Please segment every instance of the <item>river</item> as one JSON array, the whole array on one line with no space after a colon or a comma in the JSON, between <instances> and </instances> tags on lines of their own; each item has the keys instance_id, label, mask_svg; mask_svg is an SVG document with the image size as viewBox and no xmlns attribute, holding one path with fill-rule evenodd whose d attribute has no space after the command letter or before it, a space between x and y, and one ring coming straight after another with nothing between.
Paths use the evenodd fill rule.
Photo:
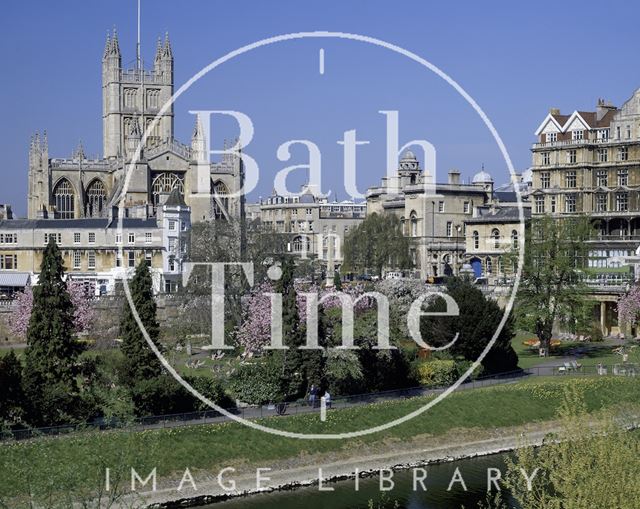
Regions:
<instances>
[{"instance_id":1,"label":"river","mask_svg":"<svg viewBox=\"0 0 640 509\"><path fill-rule=\"evenodd\" d=\"M506 454L503 454L426 466L427 477L424 483L427 491L422 491L419 483L417 492L413 490L414 471L410 470L397 471L393 473L394 489L386 493L387 504L383 508L393 508L396 500L400 509L465 509L477 508L479 501L486 501L487 479L487 470L495 467L506 473ZM354 479L325 484L325 487L334 487L334 492L320 492L317 486L294 489L295 490L253 495L205 506L210 509L369 509L369 500L374 502L373 507L377 509L382 496L379 490L380 481L378 475L360 480L359 492L354 490ZM457 467L468 490L464 490L459 482L455 483L449 492L447 489L455 473ZM510 507L517 507L504 489L503 494Z\"/></svg>"}]
</instances>

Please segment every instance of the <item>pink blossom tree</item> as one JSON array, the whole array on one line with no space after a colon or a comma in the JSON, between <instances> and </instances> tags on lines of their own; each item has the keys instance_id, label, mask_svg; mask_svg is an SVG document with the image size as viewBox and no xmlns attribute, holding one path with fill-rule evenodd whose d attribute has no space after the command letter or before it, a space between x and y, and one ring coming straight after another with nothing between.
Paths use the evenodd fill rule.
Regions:
<instances>
[{"instance_id":1,"label":"pink blossom tree","mask_svg":"<svg viewBox=\"0 0 640 509\"><path fill-rule=\"evenodd\" d=\"M67 287L74 309L74 321L76 332L88 332L94 319L94 311L90 306L88 293L84 285L80 282L67 280ZM24 291L17 294L13 308L9 318L9 327L11 332L18 337L25 338L32 311L33 303L33 293L31 287L26 287Z\"/></svg>"},{"instance_id":2,"label":"pink blossom tree","mask_svg":"<svg viewBox=\"0 0 640 509\"><path fill-rule=\"evenodd\" d=\"M630 290L622 297L618 303L618 312L620 321L630 324L635 324L638 320L640 313L640 285L636 284L630 288Z\"/></svg>"},{"instance_id":3,"label":"pink blossom tree","mask_svg":"<svg viewBox=\"0 0 640 509\"><path fill-rule=\"evenodd\" d=\"M272 284L266 282L254 288L248 297L243 300L243 314L244 318L241 325L236 331L236 338L247 354L251 356L257 353L269 343L271 338L271 298L267 294L275 291ZM306 319L306 299L303 294L317 292L320 299L336 291L332 289L319 290L316 286L304 288L298 284L296 298L299 320L303 323ZM364 288L361 284L344 288L342 292L348 295L354 300L364 292ZM321 304L325 310L341 307L341 302L338 296L330 296ZM354 311L358 312L370 308L373 304L373 300L369 298L362 298L354 304Z\"/></svg>"}]
</instances>

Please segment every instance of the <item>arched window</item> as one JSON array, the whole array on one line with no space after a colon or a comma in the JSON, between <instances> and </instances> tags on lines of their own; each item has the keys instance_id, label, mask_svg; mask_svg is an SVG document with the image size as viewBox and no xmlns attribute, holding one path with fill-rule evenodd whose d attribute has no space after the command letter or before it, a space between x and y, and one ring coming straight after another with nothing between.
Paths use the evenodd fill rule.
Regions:
<instances>
[{"instance_id":1,"label":"arched window","mask_svg":"<svg viewBox=\"0 0 640 509\"><path fill-rule=\"evenodd\" d=\"M104 185L99 179L96 179L91 182L87 188L86 195L87 198L85 206L85 216L92 217L99 217L101 216L106 203L106 193Z\"/></svg>"},{"instance_id":2,"label":"arched window","mask_svg":"<svg viewBox=\"0 0 640 509\"><path fill-rule=\"evenodd\" d=\"M293 251L297 253L304 252L309 252L310 248L310 242L308 237L304 236L296 236L293 240ZM326 242L326 237L325 240Z\"/></svg>"},{"instance_id":3,"label":"arched window","mask_svg":"<svg viewBox=\"0 0 640 509\"><path fill-rule=\"evenodd\" d=\"M229 192L227 186L221 181L211 182L211 209L212 219L226 219L225 212L226 211L228 215L229 206L229 200L228 196Z\"/></svg>"},{"instance_id":4,"label":"arched window","mask_svg":"<svg viewBox=\"0 0 640 509\"><path fill-rule=\"evenodd\" d=\"M152 194L154 208L160 204L160 197L165 194L169 194L173 189L177 188L180 193L184 196L184 187L182 178L173 173L168 172L164 172L155 176L152 183Z\"/></svg>"},{"instance_id":5,"label":"arched window","mask_svg":"<svg viewBox=\"0 0 640 509\"><path fill-rule=\"evenodd\" d=\"M511 238L512 246L514 249L518 249L519 247L519 239L517 230L513 230L511 233Z\"/></svg>"},{"instance_id":6,"label":"arched window","mask_svg":"<svg viewBox=\"0 0 640 509\"><path fill-rule=\"evenodd\" d=\"M412 211L410 216L411 228L411 236L413 237L417 237L418 235L417 215L416 215L415 211Z\"/></svg>"},{"instance_id":7,"label":"arched window","mask_svg":"<svg viewBox=\"0 0 640 509\"><path fill-rule=\"evenodd\" d=\"M491 233L491 237L493 240L494 246L497 250L500 246L500 233L498 229L494 228Z\"/></svg>"},{"instance_id":8,"label":"arched window","mask_svg":"<svg viewBox=\"0 0 640 509\"><path fill-rule=\"evenodd\" d=\"M487 257L486 260L486 272L487 274L491 274L492 272L492 259L489 257Z\"/></svg>"},{"instance_id":9,"label":"arched window","mask_svg":"<svg viewBox=\"0 0 640 509\"><path fill-rule=\"evenodd\" d=\"M56 218L69 219L74 218L75 198L73 188L67 179L63 178L57 184L54 189L54 198L56 210Z\"/></svg>"},{"instance_id":10,"label":"arched window","mask_svg":"<svg viewBox=\"0 0 640 509\"><path fill-rule=\"evenodd\" d=\"M406 224L405 218L403 215L400 219L402 235L405 236L406 236L406 228L405 230Z\"/></svg>"},{"instance_id":11,"label":"arched window","mask_svg":"<svg viewBox=\"0 0 640 509\"><path fill-rule=\"evenodd\" d=\"M478 231L473 231L472 235L473 241L473 246L475 250L478 250L479 248L479 235Z\"/></svg>"}]
</instances>

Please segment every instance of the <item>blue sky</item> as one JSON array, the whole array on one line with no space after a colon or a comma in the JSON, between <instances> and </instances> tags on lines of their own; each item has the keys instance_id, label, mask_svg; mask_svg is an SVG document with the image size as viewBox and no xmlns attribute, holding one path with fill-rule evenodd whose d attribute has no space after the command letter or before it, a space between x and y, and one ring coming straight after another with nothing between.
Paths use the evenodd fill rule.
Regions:
<instances>
[{"instance_id":1,"label":"blue sky","mask_svg":"<svg viewBox=\"0 0 640 509\"><path fill-rule=\"evenodd\" d=\"M145 60L152 62L156 38L169 30L175 58L175 82L178 87L201 68L227 52L260 39L289 32L324 30L357 33L389 41L424 57L450 75L479 103L501 134L517 169L529 167L533 132L552 106L565 111L593 109L599 96L619 105L640 85L640 73L636 62L638 5L596 2L566 3L369 1L327 1L323 2L190 0L186 1L142 0L142 50ZM372 142L358 149L358 184L361 190L378 182L385 170L384 118L377 110L400 111L400 145L413 138L426 138L436 146L438 180L445 180L447 169L458 168L467 179L483 165L500 182L507 180L507 170L498 149L477 115L447 84L418 65L382 49L353 41L307 40L279 44L248 53L208 74L176 103L176 136L188 143L194 121L188 109L234 109L250 114L256 128L255 139L245 150L259 161L261 182L249 198L270 194L275 173L289 164L302 164L308 156L302 148L295 149L289 163L276 159L277 146L288 139L311 139L322 151L323 189L344 200L341 147L335 143L346 129L357 129L358 137ZM12 203L18 215L26 210L28 137L37 130L48 129L51 157L67 157L81 138L87 153L101 155L101 58L107 29L117 26L124 63L135 59L135 0L73 1L59 2L12 2L3 6L0 35L4 68L1 90L0 150L2 154L0 202ZM236 134L233 122L215 119L212 128L214 145ZM318 49L325 49L325 75L318 73ZM291 189L301 182L302 171L291 182Z\"/></svg>"}]
</instances>

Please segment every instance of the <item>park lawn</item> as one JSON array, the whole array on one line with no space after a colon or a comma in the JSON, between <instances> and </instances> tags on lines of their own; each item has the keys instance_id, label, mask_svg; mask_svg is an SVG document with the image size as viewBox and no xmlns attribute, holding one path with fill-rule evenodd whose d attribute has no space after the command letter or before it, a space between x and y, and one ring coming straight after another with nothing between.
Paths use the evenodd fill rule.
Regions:
<instances>
[{"instance_id":1,"label":"park lawn","mask_svg":"<svg viewBox=\"0 0 640 509\"><path fill-rule=\"evenodd\" d=\"M441 436L453 430L458 432L497 428L554 420L567 387L575 387L583 396L588 409L592 412L626 403L640 404L640 379L609 377L577 377L567 376L530 379L517 383L457 392L417 417L405 423L374 434L346 440L299 440L272 435L231 422L161 430L94 432L87 432L57 439L41 438L23 442L7 442L0 444L0 507L4 498L26 493L37 488L27 484L28 479L46 479L49 486L64 486L69 493L95 490L104 480L104 468L110 467L112 479L126 477L131 467L148 472L156 466L159 477L180 474L188 467L194 472L210 472L225 466L266 465L275 461L300 458L312 454L327 454L349 457L360 453L365 446L375 447L379 444L406 443L417 437L423 442L431 437ZM304 433L340 433L357 430L389 422L423 406L430 398L421 397L403 400L392 401L328 412L326 422L322 422L316 413L261 419L259 423L275 428Z\"/></svg>"},{"instance_id":2,"label":"park lawn","mask_svg":"<svg viewBox=\"0 0 640 509\"><path fill-rule=\"evenodd\" d=\"M546 359L539 357L537 349L533 349L523 344L524 341L535 337L534 334L524 331L518 330L512 341L512 345L518 356L519 360L518 364L520 368L525 369L547 362L556 358L560 361L563 356L569 355L577 350L582 350L577 361L583 366L594 366L598 364L602 364L606 366L622 363L622 356L612 352L617 346L606 340L602 342L593 343L583 342L564 342L560 345L552 348L550 357ZM638 343L627 341L626 351L629 355L628 363L640 363L640 346L632 347Z\"/></svg>"}]
</instances>

